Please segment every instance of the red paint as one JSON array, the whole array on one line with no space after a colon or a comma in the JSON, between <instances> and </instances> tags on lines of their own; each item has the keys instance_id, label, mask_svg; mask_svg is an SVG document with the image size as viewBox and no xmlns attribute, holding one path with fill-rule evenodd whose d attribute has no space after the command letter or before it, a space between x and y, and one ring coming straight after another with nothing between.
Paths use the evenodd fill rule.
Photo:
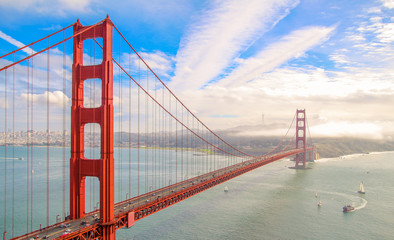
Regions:
<instances>
[{"instance_id":1,"label":"red paint","mask_svg":"<svg viewBox=\"0 0 394 240\"><path fill-rule=\"evenodd\" d=\"M128 212L127 228L129 228L133 226L135 221L134 220L134 211L130 211L132 212Z\"/></svg>"},{"instance_id":2,"label":"red paint","mask_svg":"<svg viewBox=\"0 0 394 240\"><path fill-rule=\"evenodd\" d=\"M113 224L105 224L113 222L114 218L114 179L113 136L113 74L112 51L112 32L113 24L108 17L104 22L82 33L74 38L74 45L72 85L71 129L71 148L70 171L70 215L71 219L78 219L84 217L85 213L85 178L89 176L98 178L100 182L100 221L103 225L103 239L115 239L115 228ZM86 159L84 156L84 126L88 123L99 123L101 130L101 155L100 159ZM91 38L103 38L103 60L101 64L92 66L83 66L83 41ZM84 99L83 92L84 81L88 79L97 79L101 79L102 85L102 103L100 107L96 108L84 108L83 103ZM90 27L83 26L78 21L74 26L74 34Z\"/></svg>"},{"instance_id":3,"label":"red paint","mask_svg":"<svg viewBox=\"0 0 394 240\"><path fill-rule=\"evenodd\" d=\"M301 110L297 109L296 116L296 147L297 149L302 148L305 150L301 153L296 155L296 160L295 167L297 168L301 168L299 167L305 168L306 166L306 133L305 128L306 130L305 121L305 117L306 119L305 113L305 109Z\"/></svg>"}]
</instances>

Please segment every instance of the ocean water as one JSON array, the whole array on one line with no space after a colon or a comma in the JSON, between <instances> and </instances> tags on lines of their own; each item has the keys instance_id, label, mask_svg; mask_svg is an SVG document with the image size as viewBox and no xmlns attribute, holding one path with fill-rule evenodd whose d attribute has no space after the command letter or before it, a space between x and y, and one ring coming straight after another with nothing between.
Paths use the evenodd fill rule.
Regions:
<instances>
[{"instance_id":1,"label":"ocean water","mask_svg":"<svg viewBox=\"0 0 394 240\"><path fill-rule=\"evenodd\" d=\"M304 170L289 169L295 163L285 159L267 165L217 186L141 220L136 222L132 228L118 230L116 234L117 239L394 239L394 152L381 153L359 154L330 159L322 159L309 164L310 169ZM45 193L46 177L46 148L38 148L34 149L34 179L33 218L26 216L27 209L26 192L26 161L15 160L15 177L21 183L15 184L15 235L24 234L28 228L38 228L39 224L46 225L46 197ZM50 177L50 223L54 223L56 214L62 216L62 186L63 182L62 148L51 148ZM11 237L12 198L9 185L12 176L10 171L13 161L7 160L7 239ZM0 159L0 233L4 232L4 159ZM118 199L122 199L127 191L127 161L123 159L123 194L116 193ZM87 197L86 208L91 209L97 200L98 191L93 194L91 189ZM357 210L350 213L342 213L342 206L352 204ZM366 194L357 194L361 180L365 184ZM26 155L26 148L17 148L17 157ZM98 182L87 182L87 189L91 186L98 189ZM68 190L68 166L66 166L66 187ZM189 177L198 171L190 167ZM67 212L69 195L67 191L65 204ZM230 189L227 193L223 192L225 185ZM122 153L124 159L128 156L126 151ZM316 206L320 199L323 206ZM69 160L69 154L67 150L65 158ZM0 147L0 154L5 154ZM11 154L8 148L7 157ZM115 174L120 173L115 169Z\"/></svg>"},{"instance_id":2,"label":"ocean water","mask_svg":"<svg viewBox=\"0 0 394 240\"><path fill-rule=\"evenodd\" d=\"M122 229L117 232L117 239L394 239L394 152L354 155L331 159L323 159L309 165L311 169L305 170L296 170L287 168L294 163L286 159L265 166L215 187L173 206L159 212L138 222L129 229ZM352 204L357 210L350 213L342 213L342 206ZM361 195L357 193L361 180L366 188L366 194ZM229 192L222 191L227 184ZM322 203L322 207L317 206L319 198Z\"/></svg>"}]
</instances>

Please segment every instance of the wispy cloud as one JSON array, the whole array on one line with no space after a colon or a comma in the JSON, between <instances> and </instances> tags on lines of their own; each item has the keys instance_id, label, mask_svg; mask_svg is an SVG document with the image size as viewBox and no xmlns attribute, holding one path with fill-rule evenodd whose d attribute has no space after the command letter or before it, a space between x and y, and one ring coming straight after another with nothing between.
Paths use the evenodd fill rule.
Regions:
<instances>
[{"instance_id":1,"label":"wispy cloud","mask_svg":"<svg viewBox=\"0 0 394 240\"><path fill-rule=\"evenodd\" d=\"M52 25L48 27L40 28L40 30L49 31L56 31L62 29L62 27L60 25L56 24L57 25L52 24Z\"/></svg>"},{"instance_id":2,"label":"wispy cloud","mask_svg":"<svg viewBox=\"0 0 394 240\"><path fill-rule=\"evenodd\" d=\"M21 48L25 46L26 45L21 42L6 34L0 30L0 38L17 47L17 48ZM34 50L28 47L26 48L25 48L22 50L28 54L34 54L35 52Z\"/></svg>"},{"instance_id":3,"label":"wispy cloud","mask_svg":"<svg viewBox=\"0 0 394 240\"><path fill-rule=\"evenodd\" d=\"M311 26L313 27L308 27L294 31L256 54L255 56L250 58L241 60L241 64L226 78L219 82L218 86L231 87L241 86L249 81L257 78L262 74L273 70L277 67L293 58L301 57L306 51L327 40L330 34L334 31L335 27Z\"/></svg>"},{"instance_id":4,"label":"wispy cloud","mask_svg":"<svg viewBox=\"0 0 394 240\"><path fill-rule=\"evenodd\" d=\"M206 10L198 17L199 21L193 24L188 32L183 38L180 44L180 48L176 57L176 62L175 76L170 86L178 88L198 89L222 73L225 68L229 66L230 62L259 38L264 33L272 28L275 24L289 13L289 10L295 7L299 1L295 0L275 0L263 1L255 0L246 2L241 0L234 0L230 1L215 1L210 9Z\"/></svg>"},{"instance_id":5,"label":"wispy cloud","mask_svg":"<svg viewBox=\"0 0 394 240\"><path fill-rule=\"evenodd\" d=\"M392 67L392 62L394 58L394 49L393 45L394 41L394 24L392 18L392 14L386 12L384 7L379 8L374 8L380 11L371 11L369 9L359 16L360 20L355 22L343 32L344 35L340 43L343 47L339 49L334 49L329 58L336 63L337 67L358 67L363 68L367 67L382 68Z\"/></svg>"}]
</instances>

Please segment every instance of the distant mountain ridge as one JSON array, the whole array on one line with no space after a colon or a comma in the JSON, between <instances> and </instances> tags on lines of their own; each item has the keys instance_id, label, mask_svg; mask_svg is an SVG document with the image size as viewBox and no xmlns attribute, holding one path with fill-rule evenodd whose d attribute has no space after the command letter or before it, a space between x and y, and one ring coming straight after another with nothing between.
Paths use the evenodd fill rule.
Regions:
<instances>
[{"instance_id":1,"label":"distant mountain ridge","mask_svg":"<svg viewBox=\"0 0 394 240\"><path fill-rule=\"evenodd\" d=\"M312 140L314 145L316 145L320 158L332 158L357 153L379 152L384 151L394 151L394 141L372 140L368 139L344 137L333 138L325 137L323 138L313 138ZM280 142L281 137L269 136L247 136L239 134L239 130L246 128L241 128L218 131L218 135L222 137L231 144L250 154L261 155L268 152Z\"/></svg>"}]
</instances>

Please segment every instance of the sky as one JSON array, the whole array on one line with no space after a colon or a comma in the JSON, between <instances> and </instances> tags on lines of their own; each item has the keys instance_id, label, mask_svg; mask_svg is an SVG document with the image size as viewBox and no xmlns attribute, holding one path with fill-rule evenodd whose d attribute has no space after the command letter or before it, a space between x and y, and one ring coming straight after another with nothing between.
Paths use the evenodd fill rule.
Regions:
<instances>
[{"instance_id":1,"label":"sky","mask_svg":"<svg viewBox=\"0 0 394 240\"><path fill-rule=\"evenodd\" d=\"M71 24L78 19L85 25L93 24L105 18L107 14L132 45L165 81L173 92L211 129L235 129L242 135L283 135L297 109L306 109L309 129L313 137L359 137L394 141L394 0L231 0L223 1L181 0L153 1L135 0L128 1L80 0L0 0L0 55L4 54ZM54 91L50 94L54 101L61 98L61 93Z\"/></svg>"}]
</instances>

